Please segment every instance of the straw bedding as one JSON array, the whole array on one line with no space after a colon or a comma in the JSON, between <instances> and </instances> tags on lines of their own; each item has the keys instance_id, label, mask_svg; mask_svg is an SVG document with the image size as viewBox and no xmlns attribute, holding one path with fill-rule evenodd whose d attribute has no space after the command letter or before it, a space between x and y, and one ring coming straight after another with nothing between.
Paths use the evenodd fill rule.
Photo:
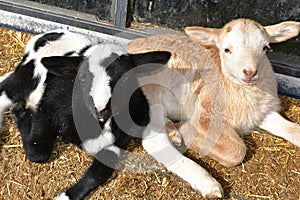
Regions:
<instances>
[{"instance_id":1,"label":"straw bedding","mask_svg":"<svg viewBox=\"0 0 300 200\"><path fill-rule=\"evenodd\" d=\"M259 130L246 133L243 138L248 148L246 159L241 165L230 168L223 167L214 161L207 158L199 159L195 153L187 151L186 154L207 169L223 186L228 199L275 199L300 200L300 148L294 146L282 139L274 137ZM19 200L53 199L61 191L67 188L77 181L88 167L92 159L77 147L58 141L50 160L43 164L32 163L26 159L18 131L8 111L5 115L4 129L0 132L0 199ZM128 157L123 162L125 166L122 171L114 174L114 178L91 194L90 199L192 199L202 199L201 195L196 192L186 183L182 181L148 156L141 146L139 140L135 140L129 147L141 157L133 158ZM21 60L26 42L30 39L31 35L7 29L0 29L0 75L12 70ZM300 124L300 100L285 97L281 97L282 103L282 114L287 118Z\"/></svg>"}]
</instances>

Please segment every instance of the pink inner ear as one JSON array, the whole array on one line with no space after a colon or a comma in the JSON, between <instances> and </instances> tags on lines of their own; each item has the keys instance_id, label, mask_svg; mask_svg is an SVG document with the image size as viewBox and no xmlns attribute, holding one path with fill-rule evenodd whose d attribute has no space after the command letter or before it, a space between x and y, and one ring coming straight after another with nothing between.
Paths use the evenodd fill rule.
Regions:
<instances>
[{"instance_id":1,"label":"pink inner ear","mask_svg":"<svg viewBox=\"0 0 300 200\"><path fill-rule=\"evenodd\" d=\"M106 106L104 105L99 105L97 106L96 107L97 111L101 111L105 109Z\"/></svg>"}]
</instances>

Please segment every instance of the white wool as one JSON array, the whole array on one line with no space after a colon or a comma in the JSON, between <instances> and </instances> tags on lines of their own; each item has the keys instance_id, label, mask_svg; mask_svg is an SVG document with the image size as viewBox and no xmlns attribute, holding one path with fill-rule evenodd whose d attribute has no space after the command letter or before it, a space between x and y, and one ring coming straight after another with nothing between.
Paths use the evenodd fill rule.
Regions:
<instances>
[{"instance_id":1,"label":"white wool","mask_svg":"<svg viewBox=\"0 0 300 200\"><path fill-rule=\"evenodd\" d=\"M108 102L111 96L111 88L109 84L111 79L111 78L106 72L106 67L108 66L100 66L100 63L106 59L108 57L112 55L112 53L119 55L119 56L126 53L120 46L111 44L106 44L104 45L98 45L92 48L93 50L94 51L89 51L90 55L88 62L89 62L89 71L92 73L93 77L92 86L89 93L90 95L93 99L95 107L101 107L105 106Z\"/></svg>"}]
</instances>

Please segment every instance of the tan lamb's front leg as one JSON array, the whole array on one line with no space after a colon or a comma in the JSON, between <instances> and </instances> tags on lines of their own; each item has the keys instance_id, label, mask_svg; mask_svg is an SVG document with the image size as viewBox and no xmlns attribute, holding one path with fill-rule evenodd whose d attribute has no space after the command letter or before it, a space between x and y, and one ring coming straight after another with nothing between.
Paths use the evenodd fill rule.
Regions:
<instances>
[{"instance_id":1,"label":"tan lamb's front leg","mask_svg":"<svg viewBox=\"0 0 300 200\"><path fill-rule=\"evenodd\" d=\"M297 124L289 121L284 118L278 113L274 111L275 112L270 112L265 118L259 127L269 132L274 135L281 137L287 140L293 144L300 147L300 126Z\"/></svg>"},{"instance_id":2,"label":"tan lamb's front leg","mask_svg":"<svg viewBox=\"0 0 300 200\"><path fill-rule=\"evenodd\" d=\"M189 148L199 153L200 157L208 156L214 159L223 165L228 167L233 166L240 164L243 160L246 154L246 146L243 141L232 127L227 124L223 124L218 131L210 133L211 129L206 129L198 127L197 131L189 122L185 122L179 129L185 143Z\"/></svg>"}]
</instances>

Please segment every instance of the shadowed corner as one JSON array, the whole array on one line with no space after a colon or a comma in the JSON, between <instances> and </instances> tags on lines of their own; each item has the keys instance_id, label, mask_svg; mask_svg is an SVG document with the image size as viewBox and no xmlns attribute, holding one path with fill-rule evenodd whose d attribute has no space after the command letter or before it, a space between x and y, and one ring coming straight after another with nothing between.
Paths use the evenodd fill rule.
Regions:
<instances>
[{"instance_id":1,"label":"shadowed corner","mask_svg":"<svg viewBox=\"0 0 300 200\"><path fill-rule=\"evenodd\" d=\"M251 133L248 133L241 135L241 137L246 145L247 149L247 151L244 159L242 163L245 163L253 158L256 152L257 146L257 145L254 139L253 140L253 135L249 134ZM251 132L262 132L260 131L262 130L258 129L254 131Z\"/></svg>"}]
</instances>

